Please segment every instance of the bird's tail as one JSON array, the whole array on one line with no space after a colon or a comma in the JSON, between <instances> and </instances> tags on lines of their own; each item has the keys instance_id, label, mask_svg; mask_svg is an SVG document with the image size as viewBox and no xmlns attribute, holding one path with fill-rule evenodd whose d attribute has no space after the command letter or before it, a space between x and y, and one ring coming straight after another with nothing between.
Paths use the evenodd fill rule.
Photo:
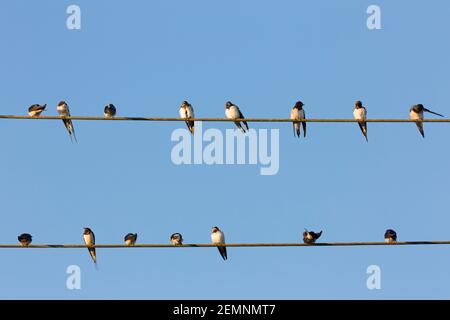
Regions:
<instances>
[{"instance_id":1,"label":"bird's tail","mask_svg":"<svg viewBox=\"0 0 450 320\"><path fill-rule=\"evenodd\" d=\"M88 251L89 249L89 253L92 259L97 266L97 264L96 253L95 248L89 248Z\"/></svg>"},{"instance_id":2,"label":"bird's tail","mask_svg":"<svg viewBox=\"0 0 450 320\"><path fill-rule=\"evenodd\" d=\"M421 122L416 122L416 125L419 131L423 138L425 138L423 126L423 123Z\"/></svg>"},{"instance_id":3,"label":"bird's tail","mask_svg":"<svg viewBox=\"0 0 450 320\"><path fill-rule=\"evenodd\" d=\"M240 129L242 133L245 133L246 132L244 128L241 126L240 122L234 122L236 126Z\"/></svg>"},{"instance_id":4,"label":"bird's tail","mask_svg":"<svg viewBox=\"0 0 450 320\"><path fill-rule=\"evenodd\" d=\"M223 259L223 260L227 260L227 252L226 247L218 247L218 249Z\"/></svg>"},{"instance_id":5,"label":"bird's tail","mask_svg":"<svg viewBox=\"0 0 450 320\"><path fill-rule=\"evenodd\" d=\"M249 129L249 127L246 121L243 121L244 127L245 125L247 132Z\"/></svg>"},{"instance_id":6,"label":"bird's tail","mask_svg":"<svg viewBox=\"0 0 450 320\"><path fill-rule=\"evenodd\" d=\"M192 135L194 135L194 121L186 121L186 124L188 128Z\"/></svg>"},{"instance_id":7,"label":"bird's tail","mask_svg":"<svg viewBox=\"0 0 450 320\"><path fill-rule=\"evenodd\" d=\"M300 135L300 124L297 122L295 122L293 123L294 137L299 137Z\"/></svg>"},{"instance_id":8,"label":"bird's tail","mask_svg":"<svg viewBox=\"0 0 450 320\"><path fill-rule=\"evenodd\" d=\"M367 131L367 123L365 122L359 122L359 126L367 142L368 142Z\"/></svg>"}]
</instances>

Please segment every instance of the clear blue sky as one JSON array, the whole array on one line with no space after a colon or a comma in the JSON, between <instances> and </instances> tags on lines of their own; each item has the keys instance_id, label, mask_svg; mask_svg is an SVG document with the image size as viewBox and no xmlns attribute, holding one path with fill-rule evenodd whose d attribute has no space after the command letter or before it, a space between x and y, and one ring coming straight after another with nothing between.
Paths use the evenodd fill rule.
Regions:
<instances>
[{"instance_id":1,"label":"clear blue sky","mask_svg":"<svg viewBox=\"0 0 450 320\"><path fill-rule=\"evenodd\" d=\"M448 18L450 9L449 1L229 1L225 4L208 1L2 1L0 5L0 33L3 45L0 54L0 114L24 114L32 103L48 103L47 115L56 115L56 104L63 98L69 103L73 115L101 115L104 104L113 102L122 116L177 116L181 100L191 101L198 117L223 117L225 100L236 102L247 117L287 117L296 99L303 100L308 117L351 118L354 100L362 99L371 118L406 118L411 104L422 103L437 112L450 115ZM175 166L170 159L172 131L185 123L74 122L79 144L71 144L61 121L0 120L1 214L0 243L16 243L18 233L31 232L35 243L82 243L82 227L91 226L99 243L120 243L127 232L138 232L140 243L167 243L171 232L182 232L186 243L210 243L210 228L216 224L224 230L228 242L298 242L304 227L324 231L322 241L382 241L385 228L395 228L400 240L450 239L448 201L450 172L447 124L425 124L426 140L422 139L414 124L368 124L369 145L365 142L356 124L308 124L308 139L293 139L291 124L250 123L253 128L280 128L280 170L276 176L260 176L258 167L250 165L221 166L193 165ZM356 298L370 299L411 298L450 298L450 247L417 247L252 248L229 248L229 261L222 261L216 249L174 249L98 250L99 271L95 270L86 250L0 250L0 298L117 299L172 299L259 298L263 299ZM82 9L82 30L66 30L66 6L76 3ZM82 290L66 290L66 267L75 263L82 268ZM372 3L382 7L382 30L369 31L366 26L366 9ZM382 271L381 290L366 289L366 268L375 263ZM230 129L231 123L204 123L204 128Z\"/></svg>"}]
</instances>

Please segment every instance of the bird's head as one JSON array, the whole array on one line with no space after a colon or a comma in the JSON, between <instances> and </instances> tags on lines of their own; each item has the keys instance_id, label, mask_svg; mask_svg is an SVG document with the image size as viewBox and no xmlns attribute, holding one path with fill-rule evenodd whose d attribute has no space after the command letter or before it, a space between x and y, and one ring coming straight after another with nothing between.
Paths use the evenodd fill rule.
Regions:
<instances>
[{"instance_id":1,"label":"bird's head","mask_svg":"<svg viewBox=\"0 0 450 320\"><path fill-rule=\"evenodd\" d=\"M227 109L231 107L232 105L233 104L229 101L226 102L226 107Z\"/></svg>"},{"instance_id":2,"label":"bird's head","mask_svg":"<svg viewBox=\"0 0 450 320\"><path fill-rule=\"evenodd\" d=\"M356 100L355 107L356 109L357 107L357 109L362 107L362 102L358 100L357 102Z\"/></svg>"},{"instance_id":3,"label":"bird's head","mask_svg":"<svg viewBox=\"0 0 450 320\"><path fill-rule=\"evenodd\" d=\"M216 226L215 225L212 229L212 233L216 233L217 232L221 230Z\"/></svg>"},{"instance_id":4,"label":"bird's head","mask_svg":"<svg viewBox=\"0 0 450 320\"><path fill-rule=\"evenodd\" d=\"M59 106L66 106L67 105L65 101L64 102L63 100L59 102L58 105Z\"/></svg>"},{"instance_id":5,"label":"bird's head","mask_svg":"<svg viewBox=\"0 0 450 320\"><path fill-rule=\"evenodd\" d=\"M87 227L82 228L84 229L83 232L84 235L88 235L92 233L91 229Z\"/></svg>"},{"instance_id":6,"label":"bird's head","mask_svg":"<svg viewBox=\"0 0 450 320\"><path fill-rule=\"evenodd\" d=\"M301 110L304 105L303 102L299 101L297 101L294 107L299 110Z\"/></svg>"}]
</instances>

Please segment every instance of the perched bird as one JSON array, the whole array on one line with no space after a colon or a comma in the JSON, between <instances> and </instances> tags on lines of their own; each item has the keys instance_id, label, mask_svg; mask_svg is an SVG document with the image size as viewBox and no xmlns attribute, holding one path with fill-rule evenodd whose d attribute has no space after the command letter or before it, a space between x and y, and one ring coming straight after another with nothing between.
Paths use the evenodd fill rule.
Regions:
<instances>
[{"instance_id":1,"label":"perched bird","mask_svg":"<svg viewBox=\"0 0 450 320\"><path fill-rule=\"evenodd\" d=\"M179 110L179 114L182 119L186 119L195 118L194 113L193 106L186 101L183 101L181 105ZM194 134L194 121L189 121L185 120L186 124L191 134Z\"/></svg>"},{"instance_id":2,"label":"perched bird","mask_svg":"<svg viewBox=\"0 0 450 320\"><path fill-rule=\"evenodd\" d=\"M104 117L107 118L113 118L116 114L116 109L114 105L113 104L109 104L105 106L104 111Z\"/></svg>"},{"instance_id":3,"label":"perched bird","mask_svg":"<svg viewBox=\"0 0 450 320\"><path fill-rule=\"evenodd\" d=\"M321 231L317 233L313 232L314 231L309 231L305 229L305 230L303 233L303 239L304 243L308 244L312 244L316 242L317 239L321 236L322 232L323 231Z\"/></svg>"},{"instance_id":4,"label":"perched bird","mask_svg":"<svg viewBox=\"0 0 450 320\"><path fill-rule=\"evenodd\" d=\"M354 118L356 120L366 120L366 114L367 116L366 108L363 106L361 101L357 101L355 104L353 112ZM366 121L359 121L358 124L367 142L368 142L367 131L367 125Z\"/></svg>"},{"instance_id":5,"label":"perched bird","mask_svg":"<svg viewBox=\"0 0 450 320\"><path fill-rule=\"evenodd\" d=\"M300 120L305 119L305 112L303 108L304 104L300 101L297 101L295 105L292 109L290 115L290 119L295 120ZM300 137L300 122L293 122L294 134L294 136ZM305 138L306 136L306 122L302 122L303 132Z\"/></svg>"},{"instance_id":6,"label":"perched bird","mask_svg":"<svg viewBox=\"0 0 450 320\"><path fill-rule=\"evenodd\" d=\"M85 243L88 248L90 255L92 258L95 264L97 263L96 258L96 251L94 245L95 247L95 236L91 229L86 227L85 226L83 233L83 238Z\"/></svg>"},{"instance_id":7,"label":"perched bird","mask_svg":"<svg viewBox=\"0 0 450 320\"><path fill-rule=\"evenodd\" d=\"M416 104L418 105L414 105L410 108L410 112L409 115L411 120L421 120L425 119L424 118L423 112L428 112L437 115L441 117L445 117L442 115L434 112L427 109L421 104ZM416 122L419 131L423 138L425 137L424 133L423 124L422 122Z\"/></svg>"},{"instance_id":8,"label":"perched bird","mask_svg":"<svg viewBox=\"0 0 450 320\"><path fill-rule=\"evenodd\" d=\"M170 242L174 245L182 245L183 239L181 234L179 233L175 233L173 234L172 234L170 238Z\"/></svg>"},{"instance_id":9,"label":"perched bird","mask_svg":"<svg viewBox=\"0 0 450 320\"><path fill-rule=\"evenodd\" d=\"M130 246L134 246L137 240L137 233L129 233L124 236L125 245Z\"/></svg>"},{"instance_id":10,"label":"perched bird","mask_svg":"<svg viewBox=\"0 0 450 320\"><path fill-rule=\"evenodd\" d=\"M27 233L24 233L18 236L18 241L19 241L21 245L25 247L30 245L32 241L32 237L31 235Z\"/></svg>"},{"instance_id":11,"label":"perched bird","mask_svg":"<svg viewBox=\"0 0 450 320\"><path fill-rule=\"evenodd\" d=\"M226 107L225 114L228 119L244 119L244 117L237 105L235 105L229 101L226 102ZM242 121L243 125L242 127L241 122L237 121L233 123L244 133L249 129L248 125L246 121Z\"/></svg>"},{"instance_id":12,"label":"perched bird","mask_svg":"<svg viewBox=\"0 0 450 320\"><path fill-rule=\"evenodd\" d=\"M28 109L28 113L30 117L36 117L40 116L42 112L46 109L47 104L42 105L36 104L32 104Z\"/></svg>"},{"instance_id":13,"label":"perched bird","mask_svg":"<svg viewBox=\"0 0 450 320\"><path fill-rule=\"evenodd\" d=\"M57 111L61 117L70 117L70 112L69 107L65 101L60 101L57 107ZM63 122L68 132L72 142L73 142L72 138L72 134L75 140L76 143L77 141L75 134L75 131L71 120L70 119L66 119L62 118Z\"/></svg>"},{"instance_id":14,"label":"perched bird","mask_svg":"<svg viewBox=\"0 0 450 320\"><path fill-rule=\"evenodd\" d=\"M224 233L216 226L215 225L212 229L211 238L213 244L225 244L225 240ZM222 246L219 246L217 247L221 255L224 260L227 260L227 252L226 247Z\"/></svg>"},{"instance_id":15,"label":"perched bird","mask_svg":"<svg viewBox=\"0 0 450 320\"><path fill-rule=\"evenodd\" d=\"M384 236L386 244L387 243L395 243L397 240L397 235L395 231L391 229L387 229Z\"/></svg>"}]
</instances>

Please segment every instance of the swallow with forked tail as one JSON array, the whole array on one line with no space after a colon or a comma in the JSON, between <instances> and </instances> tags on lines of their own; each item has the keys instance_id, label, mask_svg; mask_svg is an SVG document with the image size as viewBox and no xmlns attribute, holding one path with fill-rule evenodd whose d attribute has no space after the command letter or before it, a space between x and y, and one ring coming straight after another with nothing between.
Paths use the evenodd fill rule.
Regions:
<instances>
[{"instance_id":1,"label":"swallow with forked tail","mask_svg":"<svg viewBox=\"0 0 450 320\"><path fill-rule=\"evenodd\" d=\"M90 228L85 227L83 233L83 238L85 243L88 248L89 252L90 255L95 264L97 263L96 257L95 242L95 236L93 232Z\"/></svg>"},{"instance_id":2,"label":"swallow with forked tail","mask_svg":"<svg viewBox=\"0 0 450 320\"><path fill-rule=\"evenodd\" d=\"M290 116L290 119L295 120L300 120L305 119L305 112L303 108L304 104L300 101L297 101L293 108L292 108ZM301 130L300 127L300 122L293 122L294 134L294 136L300 137ZM306 122L301 122L303 129L303 134L305 138L306 136Z\"/></svg>"},{"instance_id":3,"label":"swallow with forked tail","mask_svg":"<svg viewBox=\"0 0 450 320\"><path fill-rule=\"evenodd\" d=\"M57 107L57 111L62 118L64 125L66 128L69 134L71 140L73 143L72 136L73 134L76 143L77 141L75 134L75 131L71 120L69 119L64 118L67 117L71 117L69 107L65 101L60 101Z\"/></svg>"},{"instance_id":4,"label":"swallow with forked tail","mask_svg":"<svg viewBox=\"0 0 450 320\"><path fill-rule=\"evenodd\" d=\"M223 232L216 226L215 225L212 229L211 236L212 243L216 245L223 244L225 244L225 237ZM217 247L220 254L224 260L227 260L227 251L225 246L219 246Z\"/></svg>"},{"instance_id":5,"label":"swallow with forked tail","mask_svg":"<svg viewBox=\"0 0 450 320\"><path fill-rule=\"evenodd\" d=\"M426 108L421 104L418 104L411 107L410 110L409 116L411 120L423 120L424 118L424 112L432 113L441 117L445 117L444 116L438 113L432 111ZM416 122L416 125L419 131L423 138L425 137L423 126L423 122Z\"/></svg>"},{"instance_id":6,"label":"swallow with forked tail","mask_svg":"<svg viewBox=\"0 0 450 320\"><path fill-rule=\"evenodd\" d=\"M359 120L358 124L367 142L368 142L367 131L367 124L365 120L366 120L367 112L365 107L363 106L361 101L357 101L355 104L353 112L354 118L355 120Z\"/></svg>"},{"instance_id":7,"label":"swallow with forked tail","mask_svg":"<svg viewBox=\"0 0 450 320\"><path fill-rule=\"evenodd\" d=\"M240 110L238 106L229 101L226 102L226 107L225 114L228 119L244 119L244 116ZM234 121L235 125L240 129L242 133L244 133L249 130L249 129L248 125L246 121L242 121L243 126L239 121Z\"/></svg>"},{"instance_id":8,"label":"swallow with forked tail","mask_svg":"<svg viewBox=\"0 0 450 320\"><path fill-rule=\"evenodd\" d=\"M188 119L195 118L194 113L193 106L186 101L183 101L181 105L179 110L179 114L182 119ZM186 124L191 134L194 134L194 121L185 120Z\"/></svg>"}]
</instances>

